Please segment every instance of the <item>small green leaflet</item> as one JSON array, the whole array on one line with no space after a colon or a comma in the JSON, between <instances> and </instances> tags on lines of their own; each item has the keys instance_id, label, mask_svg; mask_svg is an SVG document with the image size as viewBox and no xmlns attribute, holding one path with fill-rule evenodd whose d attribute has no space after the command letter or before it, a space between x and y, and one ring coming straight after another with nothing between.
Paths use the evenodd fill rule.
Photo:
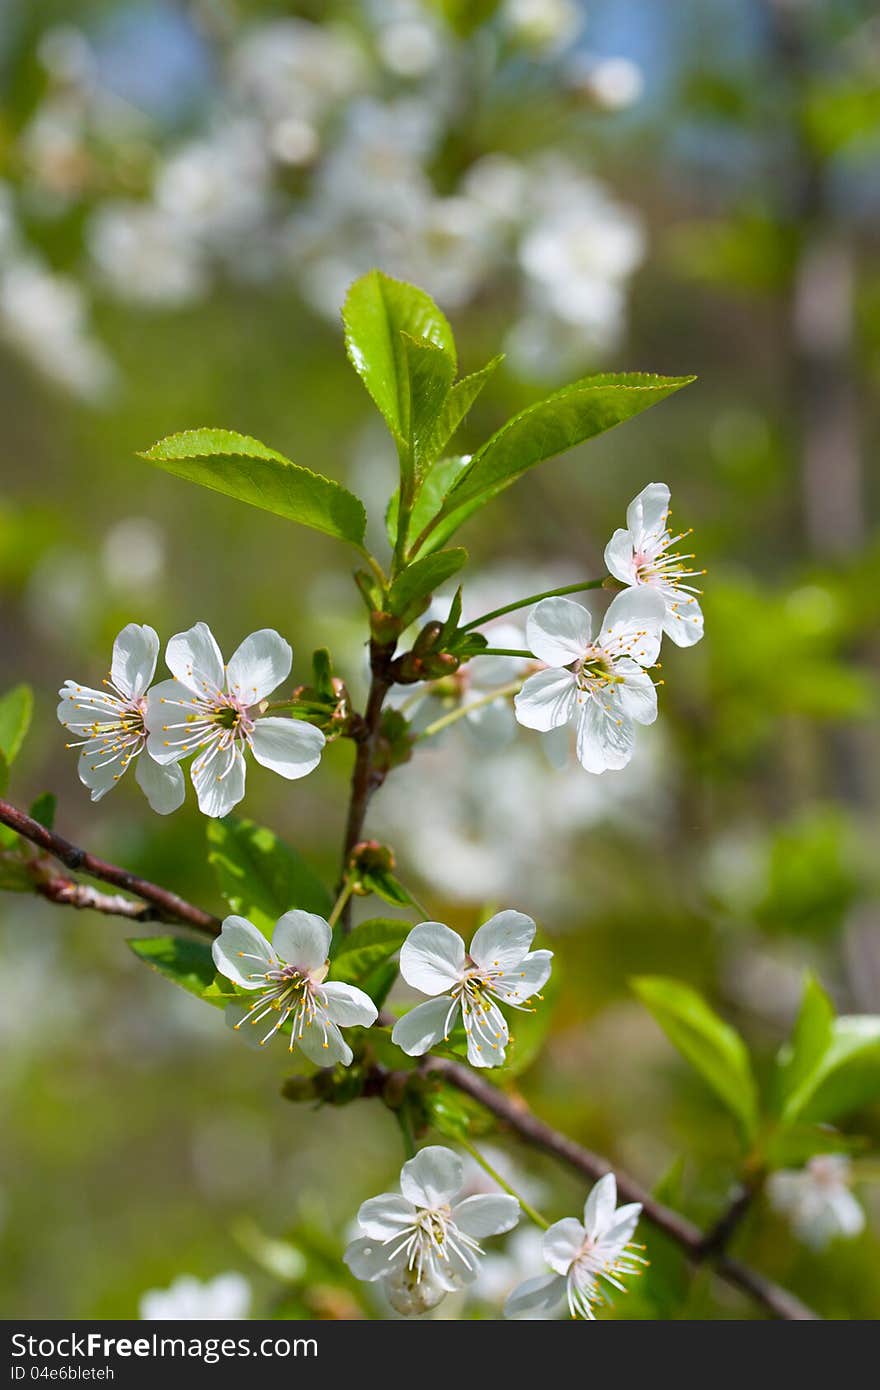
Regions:
<instances>
[{"instance_id":1,"label":"small green leaflet","mask_svg":"<svg viewBox=\"0 0 880 1390\"><path fill-rule=\"evenodd\" d=\"M456 548L426 556L410 565L397 577L388 594L388 611L401 619L404 625L413 620L424 608L431 593L461 569L468 559L468 552L462 548Z\"/></svg>"},{"instance_id":2,"label":"small green leaflet","mask_svg":"<svg viewBox=\"0 0 880 1390\"><path fill-rule=\"evenodd\" d=\"M216 972L210 946L205 943L174 935L128 939L128 944L136 956L164 976L197 997L203 998L207 989L212 985Z\"/></svg>"},{"instance_id":3,"label":"small green leaflet","mask_svg":"<svg viewBox=\"0 0 880 1390\"><path fill-rule=\"evenodd\" d=\"M21 683L0 697L0 751L7 766L12 764L19 752L29 727L33 709L33 695L29 686Z\"/></svg>"},{"instance_id":4,"label":"small green leaflet","mask_svg":"<svg viewBox=\"0 0 880 1390\"><path fill-rule=\"evenodd\" d=\"M338 483L293 463L282 455L253 438L225 429L204 428L182 432L163 439L139 456L174 475L359 546L363 540L366 522L365 510L359 499Z\"/></svg>"},{"instance_id":5,"label":"small green leaflet","mask_svg":"<svg viewBox=\"0 0 880 1390\"><path fill-rule=\"evenodd\" d=\"M299 908L326 917L332 908L332 899L320 879L296 851L282 842L273 832L249 820L228 816L220 820L210 820L207 826L208 858L214 869L220 891L233 913L243 915L269 937L278 918L291 908Z\"/></svg>"},{"instance_id":6,"label":"small green leaflet","mask_svg":"<svg viewBox=\"0 0 880 1390\"><path fill-rule=\"evenodd\" d=\"M411 923L400 919L376 918L360 923L347 936L334 938L331 948L331 978L359 985L379 966L386 962L403 944L411 928Z\"/></svg>"}]
</instances>

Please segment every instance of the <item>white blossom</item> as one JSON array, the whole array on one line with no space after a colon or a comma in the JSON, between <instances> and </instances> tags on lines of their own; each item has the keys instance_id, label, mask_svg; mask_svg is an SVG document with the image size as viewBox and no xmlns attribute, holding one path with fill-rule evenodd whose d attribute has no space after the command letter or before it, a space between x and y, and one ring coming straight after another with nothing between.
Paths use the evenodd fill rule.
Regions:
<instances>
[{"instance_id":1,"label":"white blossom","mask_svg":"<svg viewBox=\"0 0 880 1390\"><path fill-rule=\"evenodd\" d=\"M517 1198L505 1194L475 1195L456 1202L463 1180L462 1162L454 1152L442 1146L427 1146L402 1166L399 1193L386 1193L363 1202L358 1213L359 1236L346 1248L345 1261L355 1277L370 1282L380 1281L393 1308L406 1315L419 1315L437 1304L447 1294L471 1284L477 1278L482 1251L481 1239L511 1230L518 1222L520 1210Z\"/></svg>"},{"instance_id":2,"label":"white blossom","mask_svg":"<svg viewBox=\"0 0 880 1390\"><path fill-rule=\"evenodd\" d=\"M201 622L169 639L165 660L175 679L159 683L149 694L146 716L149 752L159 763L168 764L196 754L190 771L201 811L211 817L223 817L244 797L246 769L243 751L248 748L259 763L290 780L301 778L318 766L325 741L323 733L307 722L264 714L265 698L288 677L293 660L290 645L275 631L267 628L252 634L241 643L227 665L208 626Z\"/></svg>"},{"instance_id":3,"label":"white blossom","mask_svg":"<svg viewBox=\"0 0 880 1390\"><path fill-rule=\"evenodd\" d=\"M582 1222L574 1218L566 1218L551 1225L543 1237L543 1257L552 1272L526 1280L510 1296L505 1305L505 1317L512 1319L530 1320L554 1317L566 1304L572 1319L595 1319L594 1308L608 1301L602 1283L624 1291L620 1276L637 1274L644 1260L632 1251L631 1243L642 1207L637 1203L617 1207L616 1179L609 1172L596 1183L586 1200Z\"/></svg>"},{"instance_id":4,"label":"white blossom","mask_svg":"<svg viewBox=\"0 0 880 1390\"><path fill-rule=\"evenodd\" d=\"M670 490L666 484L651 483L631 502L627 510L627 527L617 529L605 549L605 562L611 574L622 583L632 587L649 586L661 594L665 607L663 630L678 646L693 646L703 636L703 617L692 580L705 572L689 568L695 556L676 552L673 547L691 533L687 531L674 535L669 532Z\"/></svg>"},{"instance_id":5,"label":"white blossom","mask_svg":"<svg viewBox=\"0 0 880 1390\"><path fill-rule=\"evenodd\" d=\"M110 360L89 332L84 295L74 280L54 273L31 257L12 261L0 274L0 330L44 374L61 385L88 400L100 399L112 384L114 375Z\"/></svg>"},{"instance_id":6,"label":"white blossom","mask_svg":"<svg viewBox=\"0 0 880 1390\"><path fill-rule=\"evenodd\" d=\"M537 928L531 918L510 909L497 914L477 930L467 950L461 936L440 922L425 922L414 927L401 948L400 971L407 984L432 998L409 1011L393 1025L392 1040L410 1056L423 1056L434 1044L448 1039L460 1012L467 1039L467 1056L472 1065L481 1067L502 1065L510 1032L498 1001L523 1010L550 977L552 952L545 950L529 951Z\"/></svg>"},{"instance_id":7,"label":"white blossom","mask_svg":"<svg viewBox=\"0 0 880 1390\"><path fill-rule=\"evenodd\" d=\"M643 587L619 594L609 606L597 637L593 640L591 616L583 606L563 597L545 598L531 611L527 626L528 645L547 668L527 678L515 700L516 719L525 726L545 733L569 723L575 725L577 757L586 770L597 773L626 766L633 754L636 723L649 724L657 718L656 687L644 668L655 663L659 651L665 608L663 597L654 589Z\"/></svg>"},{"instance_id":8,"label":"white blossom","mask_svg":"<svg viewBox=\"0 0 880 1390\"><path fill-rule=\"evenodd\" d=\"M98 690L67 680L59 692L58 719L76 738L66 746L80 749L78 772L81 782L90 789L92 801L98 801L117 784L133 761L138 761L135 776L153 810L165 815L177 809L184 800L185 788L182 772L176 765L162 766L145 751L148 739L145 720L149 686L154 676L160 641L153 628L132 623L123 628L114 642L110 674L103 682L105 690Z\"/></svg>"},{"instance_id":9,"label":"white blossom","mask_svg":"<svg viewBox=\"0 0 880 1390\"><path fill-rule=\"evenodd\" d=\"M320 1066L351 1063L353 1053L339 1030L341 1026L369 1027L376 1021L377 1009L367 994L350 984L327 981L331 927L322 917L296 909L285 913L275 925L271 944L248 919L233 915L227 917L211 949L217 970L241 988L258 994L246 1009L231 1004L228 1011L236 1031L246 1024L257 1026L268 1017L273 1022L259 1042L264 1045L290 1021L291 1027L289 1050L299 1047L308 1059Z\"/></svg>"},{"instance_id":10,"label":"white blossom","mask_svg":"<svg viewBox=\"0 0 880 1390\"><path fill-rule=\"evenodd\" d=\"M773 1207L787 1215L796 1234L811 1247L821 1249L837 1238L852 1238L861 1233L865 1225L865 1213L850 1189L851 1165L847 1156L839 1154L820 1154L811 1158L802 1170L781 1170L771 1175L768 1181L768 1194Z\"/></svg>"},{"instance_id":11,"label":"white blossom","mask_svg":"<svg viewBox=\"0 0 880 1390\"><path fill-rule=\"evenodd\" d=\"M238 1273L231 1272L220 1275L209 1281L203 1282L190 1275L181 1275L166 1289L153 1289L143 1294L140 1303L140 1320L181 1320L185 1321L220 1320L242 1320L247 1319L251 1301L251 1289L246 1279Z\"/></svg>"}]
</instances>

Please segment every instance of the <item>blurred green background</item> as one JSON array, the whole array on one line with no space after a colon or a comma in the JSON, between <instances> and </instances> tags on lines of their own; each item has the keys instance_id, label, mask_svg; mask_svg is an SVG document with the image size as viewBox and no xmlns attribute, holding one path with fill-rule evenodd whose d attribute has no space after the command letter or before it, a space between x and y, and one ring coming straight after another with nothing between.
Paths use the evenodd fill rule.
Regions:
<instances>
[{"instance_id":1,"label":"blurred green background","mask_svg":"<svg viewBox=\"0 0 880 1390\"><path fill-rule=\"evenodd\" d=\"M134 784L91 806L53 715L61 680L97 681L121 625L148 621L165 638L202 618L228 653L253 628L273 626L290 639L303 678L313 646L328 645L354 691L364 687L363 613L342 547L153 471L133 455L168 432L213 423L255 435L364 496L377 539L394 459L342 349L337 312L347 282L371 264L421 282L451 315L466 371L504 347L509 357L474 409L462 442L473 447L511 412L562 381L595 369L698 373L698 383L637 421L523 479L466 528L471 612L600 571L602 549L632 496L651 480L666 480L706 575L706 639L691 652L665 647L661 717L624 774L557 773L527 730L503 746L479 746L462 726L391 780L374 803L370 829L393 839L400 869L438 918L469 931L493 902L531 912L556 952L562 986L545 1052L520 1083L540 1113L654 1185L680 1160L675 1201L707 1225L723 1206L737 1163L732 1124L629 992L632 974L667 973L695 983L767 1061L791 1026L805 969L814 968L843 1012L880 1012L877 843L880 752L876 721L880 552L875 520L880 374L880 26L870 3L772 0L538 0L271 4L258 1L80 2L7 0L0 16L0 644L3 686L32 682L38 710L11 792L18 804L57 792L61 833L220 912L193 797L171 823L152 816ZM187 1274L244 1273L257 1312L314 1317L382 1316L369 1291L350 1283L338 1257L359 1201L392 1185L402 1154L397 1129L379 1106L317 1111L280 1101L286 1052L255 1058L211 1011L145 971L124 946L124 924L7 895L0 905L0 1243L0 1310L5 1317L134 1317L142 1292ZM739 1236L737 1250L832 1318L880 1315L880 1188L864 1155L853 1166L869 1228L816 1254L764 1202ZM291 787L252 765L243 812L275 828L334 881L351 747L333 745L315 776ZM753 1310L705 1273L682 1293L671 1270L668 1306L638 1290L617 1301L616 1316L743 1317ZM582 1194L570 1178L506 1146L553 1218L577 1210ZM292 1242L287 1280L274 1278L262 1235ZM857 1116L853 1132L880 1136L878 1111ZM467 1315L499 1316L489 1293Z\"/></svg>"}]
</instances>

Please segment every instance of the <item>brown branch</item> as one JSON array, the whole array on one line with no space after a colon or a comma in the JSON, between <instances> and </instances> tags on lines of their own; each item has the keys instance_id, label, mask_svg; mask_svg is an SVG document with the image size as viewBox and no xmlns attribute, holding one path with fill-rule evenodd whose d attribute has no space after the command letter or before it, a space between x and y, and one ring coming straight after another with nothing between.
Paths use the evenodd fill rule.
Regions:
<instances>
[{"instance_id":1,"label":"brown branch","mask_svg":"<svg viewBox=\"0 0 880 1390\"><path fill-rule=\"evenodd\" d=\"M92 910L102 914L122 917L140 922L166 921L158 909L148 903L136 901L119 894L106 894L88 884L80 883L65 877L56 875L49 877L35 877L35 891L49 901L61 905L67 905L80 910Z\"/></svg>"},{"instance_id":2,"label":"brown branch","mask_svg":"<svg viewBox=\"0 0 880 1390\"><path fill-rule=\"evenodd\" d=\"M350 786L349 805L343 845L339 891L342 891L352 851L363 837L363 829L369 800L384 780L384 773L376 769L375 762L376 743L378 739L384 701L392 682L389 668L395 644L380 644L373 641L370 648L371 682L364 716L355 736L357 748ZM350 930L352 902L349 898L340 917L341 930L346 933Z\"/></svg>"},{"instance_id":3,"label":"brown branch","mask_svg":"<svg viewBox=\"0 0 880 1390\"><path fill-rule=\"evenodd\" d=\"M630 1177L616 1169L609 1161L555 1130L537 1117L521 1099L511 1097L465 1066L446 1059L431 1058L424 1070L442 1077L475 1100L527 1143L552 1155L592 1181L614 1170L620 1195L627 1202L640 1202L646 1220L670 1237L695 1265L708 1260L725 1281L743 1291L775 1317L784 1320L813 1320L818 1316L787 1290L727 1255L715 1255L707 1247L706 1237L700 1229L678 1213L659 1202Z\"/></svg>"},{"instance_id":4,"label":"brown branch","mask_svg":"<svg viewBox=\"0 0 880 1390\"><path fill-rule=\"evenodd\" d=\"M74 845L7 801L0 799L0 823L4 824L73 871L79 871L103 882L133 894L150 907L139 912L108 908L108 902L125 903L125 899L96 895L97 899L105 905L95 909L146 920L180 923L215 936L220 932L220 920L173 893L124 869L105 861ZM56 883L69 883L69 889L63 891L60 887L56 893L46 892L35 882L35 889L52 901L68 903L76 907L96 906L95 902L87 902L83 893L85 886L71 881L55 879Z\"/></svg>"}]
</instances>

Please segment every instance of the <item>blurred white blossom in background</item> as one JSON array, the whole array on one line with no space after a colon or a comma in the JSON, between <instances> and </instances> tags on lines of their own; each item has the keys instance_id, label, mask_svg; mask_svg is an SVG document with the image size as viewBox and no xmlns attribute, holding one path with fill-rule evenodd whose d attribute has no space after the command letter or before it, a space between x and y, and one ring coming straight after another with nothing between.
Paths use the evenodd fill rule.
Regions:
<instances>
[{"instance_id":1,"label":"blurred white blossom in background","mask_svg":"<svg viewBox=\"0 0 880 1390\"><path fill-rule=\"evenodd\" d=\"M140 1319L145 1320L242 1320L248 1317L251 1301L251 1291L247 1280L238 1273L231 1272L219 1275L212 1280L203 1282L190 1275L181 1275L166 1289L145 1291L140 1303Z\"/></svg>"}]
</instances>

